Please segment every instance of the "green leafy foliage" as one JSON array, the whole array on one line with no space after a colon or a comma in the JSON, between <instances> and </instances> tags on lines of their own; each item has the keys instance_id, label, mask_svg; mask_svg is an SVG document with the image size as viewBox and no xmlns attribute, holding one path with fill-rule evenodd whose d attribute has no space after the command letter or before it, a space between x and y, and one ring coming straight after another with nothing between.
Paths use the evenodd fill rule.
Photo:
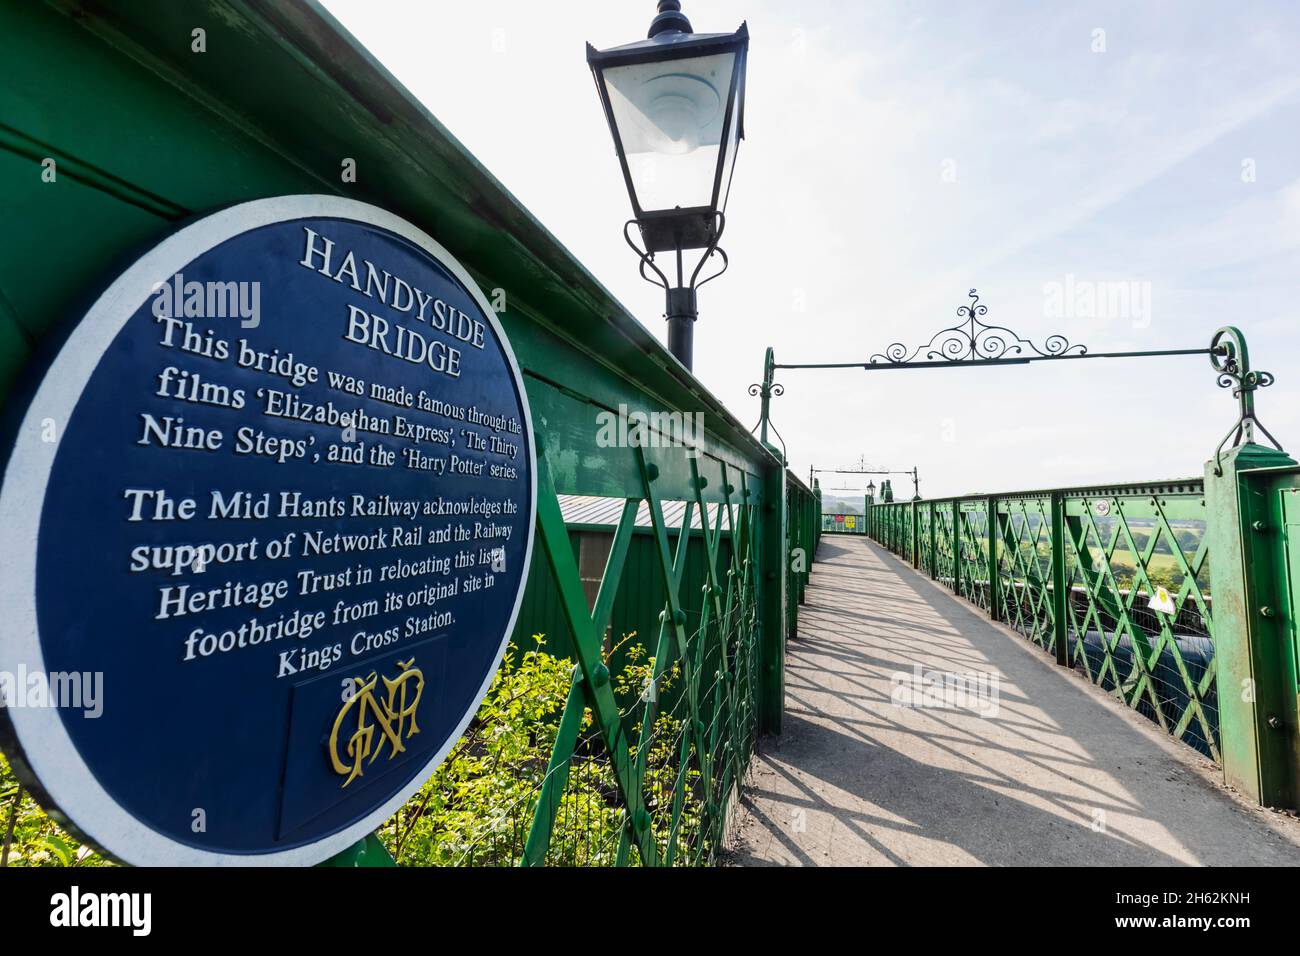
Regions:
<instances>
[{"instance_id":1,"label":"green leafy foliage","mask_svg":"<svg viewBox=\"0 0 1300 956\"><path fill-rule=\"evenodd\" d=\"M546 653L544 637L537 635L530 650L512 645L472 723L434 775L380 830L379 836L399 864L412 866L513 865L519 863L573 677L574 661ZM562 865L599 866L615 864L624 827L623 803L608 756L586 710L566 783L557 806L547 862ZM677 716L685 698L672 699L680 668L675 664L658 678L655 696L665 711L657 714L646 746L644 796L662 854L672 839L681 862L692 858L701 841L697 770L689 769L677 789L679 750L685 723ZM8 866L98 866L112 863L71 836L41 810L0 755L0 841L13 820ZM621 651L623 662L612 684L634 740L640 732L655 661L630 635L606 653L607 660ZM635 850L626 859L637 863Z\"/></svg>"},{"instance_id":2,"label":"green leafy foliage","mask_svg":"<svg viewBox=\"0 0 1300 956\"><path fill-rule=\"evenodd\" d=\"M513 644L474 720L444 763L407 804L380 830L381 839L400 865L516 865L522 856L573 676L574 662L546 653L542 635L536 635L534 648L524 651ZM585 866L614 865L624 824L623 803L608 754L593 727L590 711L584 711L576 752L567 767L567 783L557 804L547 860L549 864ZM671 710L656 717L646 751L645 798L662 851L673 838L684 857L697 835L699 815L694 786L699 773L688 771L673 826L678 753L683 724ZM625 649L625 663L614 676L614 689L634 736L641 730L635 719L655 665L639 643ZM673 666L656 683L660 701L670 695L679 670Z\"/></svg>"},{"instance_id":3,"label":"green leafy foliage","mask_svg":"<svg viewBox=\"0 0 1300 956\"><path fill-rule=\"evenodd\" d=\"M55 823L36 803L26 788L22 786L4 756L0 754L0 848L7 843L8 849L5 866L98 866L111 865L108 860L88 846L80 843ZM12 836L8 838L12 824Z\"/></svg>"}]
</instances>

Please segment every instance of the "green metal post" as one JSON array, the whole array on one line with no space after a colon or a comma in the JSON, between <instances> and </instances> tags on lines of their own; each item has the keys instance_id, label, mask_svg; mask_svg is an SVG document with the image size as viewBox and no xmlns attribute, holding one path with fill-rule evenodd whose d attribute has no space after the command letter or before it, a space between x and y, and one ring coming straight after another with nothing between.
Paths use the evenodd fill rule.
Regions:
<instances>
[{"instance_id":1,"label":"green metal post","mask_svg":"<svg viewBox=\"0 0 1300 956\"><path fill-rule=\"evenodd\" d=\"M768 445L777 461L766 466L763 478L760 530L760 580L761 672L759 684L759 704L760 726L765 733L780 734L784 699L784 671L786 608L786 546L785 469L780 450Z\"/></svg>"},{"instance_id":2,"label":"green metal post","mask_svg":"<svg viewBox=\"0 0 1300 956\"><path fill-rule=\"evenodd\" d=\"M811 530L810 507L810 498L800 493L799 498L800 532L799 536L800 544L805 557L804 569L799 573L799 587L798 602L801 606L805 601L808 562L811 545L810 534Z\"/></svg>"},{"instance_id":3,"label":"green metal post","mask_svg":"<svg viewBox=\"0 0 1300 956\"><path fill-rule=\"evenodd\" d=\"M824 511L823 506L823 495L818 481L814 478L812 486L815 498L816 520L814 526L814 553L808 557L811 562L820 543Z\"/></svg>"},{"instance_id":4,"label":"green metal post","mask_svg":"<svg viewBox=\"0 0 1300 956\"><path fill-rule=\"evenodd\" d=\"M919 509L917 500L913 500L909 504L911 528L911 560L914 566L919 569L920 563Z\"/></svg>"},{"instance_id":5,"label":"green metal post","mask_svg":"<svg viewBox=\"0 0 1300 956\"><path fill-rule=\"evenodd\" d=\"M809 531L806 536L809 540L809 553L807 553L807 569L803 574L803 601L807 601L807 591L809 591L809 581L813 576L813 559L816 554L816 536L818 536L818 528L822 527L822 513L816 504L816 498L810 495L805 503L805 509L809 518Z\"/></svg>"},{"instance_id":6,"label":"green metal post","mask_svg":"<svg viewBox=\"0 0 1300 956\"><path fill-rule=\"evenodd\" d=\"M1281 605L1278 583L1286 579L1279 527L1268 495L1268 475L1251 474L1252 470L1297 464L1289 455L1251 443L1234 448L1206 464L1205 493L1211 555L1210 576L1213 599L1217 691L1224 781L1266 806L1296 807L1300 773L1296 744L1296 699L1287 687L1285 642L1290 641L1289 624L1278 610Z\"/></svg>"},{"instance_id":7,"label":"green metal post","mask_svg":"<svg viewBox=\"0 0 1300 956\"><path fill-rule=\"evenodd\" d=\"M806 592L815 549L815 524L814 503L811 495L806 495L801 497L803 502L803 521L804 529L802 537L805 557L805 564L804 569L800 576L800 589L799 602L802 606L806 601Z\"/></svg>"},{"instance_id":8,"label":"green metal post","mask_svg":"<svg viewBox=\"0 0 1300 956\"><path fill-rule=\"evenodd\" d=\"M1069 597L1066 586L1064 497L1059 493L1053 493L1050 497L1051 535L1051 567L1052 597L1051 602L1056 662L1062 666L1070 666L1068 615Z\"/></svg>"},{"instance_id":9,"label":"green metal post","mask_svg":"<svg viewBox=\"0 0 1300 956\"><path fill-rule=\"evenodd\" d=\"M796 506L793 510L796 530L793 536L797 546L806 556L807 552L806 529L807 520L806 507L806 502L801 494L796 491ZM804 603L804 574L801 570L796 572L795 581L796 592L792 600L797 605Z\"/></svg>"},{"instance_id":10,"label":"green metal post","mask_svg":"<svg viewBox=\"0 0 1300 956\"><path fill-rule=\"evenodd\" d=\"M961 578L963 547L961 524L961 512L960 501L953 499L951 503L952 513L953 580L952 589L954 594L961 596Z\"/></svg>"},{"instance_id":11,"label":"green metal post","mask_svg":"<svg viewBox=\"0 0 1300 956\"><path fill-rule=\"evenodd\" d=\"M987 519L986 525L987 533L987 564L989 580L989 613L994 621L1003 619L1001 605L999 563L998 559L1000 532L998 513L998 501L996 496L990 496L986 499Z\"/></svg>"},{"instance_id":12,"label":"green metal post","mask_svg":"<svg viewBox=\"0 0 1300 956\"><path fill-rule=\"evenodd\" d=\"M937 561L937 546L936 503L932 500L928 502L929 516L929 536L928 540L929 556L929 567L931 580L937 580L938 576Z\"/></svg>"},{"instance_id":13,"label":"green metal post","mask_svg":"<svg viewBox=\"0 0 1300 956\"><path fill-rule=\"evenodd\" d=\"M768 347L765 353L763 382L760 390L761 402L760 418L761 426L760 441L765 445L772 447L768 440L768 431L770 411L770 398L773 390L774 368L774 348Z\"/></svg>"}]
</instances>

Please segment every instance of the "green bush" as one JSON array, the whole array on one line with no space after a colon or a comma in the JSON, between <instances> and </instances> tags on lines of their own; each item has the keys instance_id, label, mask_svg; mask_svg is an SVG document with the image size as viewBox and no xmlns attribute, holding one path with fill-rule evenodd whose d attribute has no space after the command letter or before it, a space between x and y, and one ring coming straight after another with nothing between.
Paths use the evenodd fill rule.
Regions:
<instances>
[{"instance_id":1,"label":"green bush","mask_svg":"<svg viewBox=\"0 0 1300 956\"><path fill-rule=\"evenodd\" d=\"M522 855L574 672L574 662L545 653L543 636L537 635L535 648L522 652L513 644L474 720L447 759L418 793L379 831L382 840L400 865L515 865ZM548 864L598 866L615 864L623 817L623 804L612 768L588 710L584 714L565 789L557 804L547 860ZM646 757L645 796L662 853L667 845L672 827L672 803L682 722L671 713L658 715ZM655 664L639 644L626 649L627 664L613 678L614 693L623 712L634 716ZM678 818L678 853L685 853L698 825L698 809L692 786L698 775L691 770ZM679 671L674 666L659 680L658 694L668 694ZM633 719L630 731L639 735L641 725Z\"/></svg>"},{"instance_id":2,"label":"green bush","mask_svg":"<svg viewBox=\"0 0 1300 956\"><path fill-rule=\"evenodd\" d=\"M7 760L0 753L0 848L0 856L6 866L97 866L110 865L108 861L89 846L80 843L60 827L41 810L25 787L21 786Z\"/></svg>"},{"instance_id":3,"label":"green bush","mask_svg":"<svg viewBox=\"0 0 1300 956\"><path fill-rule=\"evenodd\" d=\"M381 839L401 866L514 865L521 856L573 676L574 662L547 654L543 636L537 635L536 646L523 652L513 644L474 720L434 775L380 830ZM565 787L557 805L547 862L564 865L612 865L616 860L623 819L623 804L608 756L586 710ZM18 780L0 755L0 839L13 826L8 855L9 866L73 866L112 865L104 857L68 834L39 808ZM645 799L662 853L673 836L680 857L686 856L700 823L695 789L698 771L688 772L676 832L672 837L673 799L682 723L671 711L657 716L646 756ZM643 691L653 673L654 661L630 635L624 639L627 664L614 675L612 685L621 710L628 716L634 740L641 728L636 719ZM671 691L679 670L673 666L662 676L657 689L662 701Z\"/></svg>"}]
</instances>

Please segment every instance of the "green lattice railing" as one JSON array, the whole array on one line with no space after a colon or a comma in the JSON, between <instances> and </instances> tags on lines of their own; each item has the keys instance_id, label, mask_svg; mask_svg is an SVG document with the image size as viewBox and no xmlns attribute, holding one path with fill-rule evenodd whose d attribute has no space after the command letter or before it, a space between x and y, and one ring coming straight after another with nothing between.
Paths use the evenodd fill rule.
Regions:
<instances>
[{"instance_id":1,"label":"green lattice railing","mask_svg":"<svg viewBox=\"0 0 1300 956\"><path fill-rule=\"evenodd\" d=\"M1165 731L1218 760L1220 743L1215 682L1216 668L1203 481L1196 479L1177 482L932 500L873 505L869 524L872 537L941 583L1160 725Z\"/></svg>"},{"instance_id":2,"label":"green lattice railing","mask_svg":"<svg viewBox=\"0 0 1300 956\"><path fill-rule=\"evenodd\" d=\"M607 399L595 388L589 397L530 378L530 399L543 425L539 430L538 530L542 568L554 585L576 667L544 770L527 754L517 763L516 802L466 849L462 861L540 865L699 865L716 861L759 731L780 729L784 640L795 631L819 515L814 495L772 457L707 434L697 454L653 440L639 448L596 448L597 429L586 427ZM587 591L559 500L566 493L621 499L621 510L593 599ZM622 585L636 535L649 533L654 585L666 597L654 617L618 610L618 601L639 599ZM621 401L635 408L651 404L635 382L624 380ZM619 652L633 641L643 644L646 657ZM703 560L690 561L692 542L702 546ZM560 472L555 462L591 463ZM610 627L617 614L626 628L616 633ZM664 516L669 509L679 516L671 526ZM599 382L595 371L579 380Z\"/></svg>"},{"instance_id":3,"label":"green lattice railing","mask_svg":"<svg viewBox=\"0 0 1300 956\"><path fill-rule=\"evenodd\" d=\"M693 452L653 438L637 448L599 448L595 415L617 401L634 409L654 407L638 383L624 376L614 396L604 392L596 366L574 380L588 383L588 395L535 378L525 357L530 399L539 428L538 530L542 572L553 583L575 665L568 698L555 716L555 736L544 770L536 755L522 755L515 772L513 804L466 848L462 862L533 865L707 864L716 861L759 731L780 729L784 642L795 630L820 516L815 496L767 450L709 432ZM622 506L593 599L584 579L559 499L565 494L615 498ZM636 534L650 535L654 583L665 602L653 615L619 612L617 601L634 598L622 585ZM646 657L622 652L632 641L643 645ZM690 560L693 541L702 547L703 559ZM585 357L569 352L567 365L580 366ZM610 628L615 616L626 624L619 633ZM679 516L671 526L664 516L669 509Z\"/></svg>"}]
</instances>

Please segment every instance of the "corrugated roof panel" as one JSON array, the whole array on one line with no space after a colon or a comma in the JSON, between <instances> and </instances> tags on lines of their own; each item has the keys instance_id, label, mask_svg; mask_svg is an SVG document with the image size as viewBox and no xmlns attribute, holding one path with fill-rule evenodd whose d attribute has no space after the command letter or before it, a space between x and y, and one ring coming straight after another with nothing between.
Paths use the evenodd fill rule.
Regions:
<instances>
[{"instance_id":1,"label":"corrugated roof panel","mask_svg":"<svg viewBox=\"0 0 1300 956\"><path fill-rule=\"evenodd\" d=\"M560 494L558 498L565 523L572 525L601 525L613 528L617 526L624 504L624 499L594 496ZM678 529L681 525L686 505L685 501L663 501L662 505L665 524L669 528ZM642 500L637 512L636 528L651 528L648 504ZM710 528L716 527L719 503L706 504L709 514ZM691 530L701 530L700 515L698 509L692 509ZM729 530L724 517L724 531Z\"/></svg>"}]
</instances>

